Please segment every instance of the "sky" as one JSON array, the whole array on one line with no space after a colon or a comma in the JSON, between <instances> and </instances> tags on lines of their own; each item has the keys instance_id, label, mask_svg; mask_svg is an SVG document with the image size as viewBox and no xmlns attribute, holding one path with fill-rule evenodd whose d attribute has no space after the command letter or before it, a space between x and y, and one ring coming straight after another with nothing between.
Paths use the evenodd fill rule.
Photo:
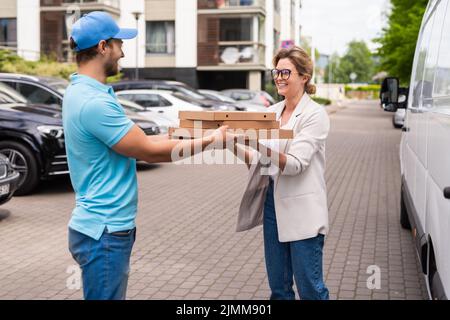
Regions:
<instances>
[{"instance_id":1,"label":"sky","mask_svg":"<svg viewBox=\"0 0 450 320\"><path fill-rule=\"evenodd\" d=\"M324 54L331 54L335 52L341 55L345 54L348 43L353 40L365 40L371 50L375 50L377 45L372 43L372 39L380 35L381 30L386 24L387 19L386 14L389 9L390 0L302 0L301 18L302 30L302 36L307 36L311 37L314 44L319 51Z\"/></svg>"}]
</instances>

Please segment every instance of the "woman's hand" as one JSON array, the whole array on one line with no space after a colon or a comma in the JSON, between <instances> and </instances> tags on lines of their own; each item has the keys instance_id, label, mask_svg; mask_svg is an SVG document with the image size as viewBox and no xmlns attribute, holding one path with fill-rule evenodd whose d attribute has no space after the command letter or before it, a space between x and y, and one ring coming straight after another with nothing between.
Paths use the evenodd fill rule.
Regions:
<instances>
[{"instance_id":1,"label":"woman's hand","mask_svg":"<svg viewBox=\"0 0 450 320\"><path fill-rule=\"evenodd\" d=\"M209 139L208 138L212 141L210 143L214 145L214 147L217 147L222 149L226 148L227 144L227 141L229 141L233 138L230 133L227 132L228 128L228 126L221 126L221 127L217 129L210 135L205 138Z\"/></svg>"}]
</instances>

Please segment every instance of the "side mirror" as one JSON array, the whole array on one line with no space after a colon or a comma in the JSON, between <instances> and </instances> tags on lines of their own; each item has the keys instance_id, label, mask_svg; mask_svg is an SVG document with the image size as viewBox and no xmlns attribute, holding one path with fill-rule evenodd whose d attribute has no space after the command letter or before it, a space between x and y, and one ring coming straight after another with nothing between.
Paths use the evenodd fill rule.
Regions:
<instances>
[{"instance_id":1,"label":"side mirror","mask_svg":"<svg viewBox=\"0 0 450 320\"><path fill-rule=\"evenodd\" d=\"M397 110L397 105L399 101L399 82L398 78L389 77L384 79L381 87L380 96L381 104L385 106L384 109L385 111L394 112Z\"/></svg>"}]
</instances>

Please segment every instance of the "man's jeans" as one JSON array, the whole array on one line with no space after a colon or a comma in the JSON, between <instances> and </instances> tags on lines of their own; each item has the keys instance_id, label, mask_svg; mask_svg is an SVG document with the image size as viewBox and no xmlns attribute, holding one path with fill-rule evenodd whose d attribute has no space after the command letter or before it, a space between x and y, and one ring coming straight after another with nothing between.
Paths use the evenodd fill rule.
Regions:
<instances>
[{"instance_id":1,"label":"man's jeans","mask_svg":"<svg viewBox=\"0 0 450 320\"><path fill-rule=\"evenodd\" d=\"M135 241L136 233L136 228L122 232L111 233L107 233L106 228L100 239L97 241L90 237L69 228L69 249L75 261L79 264L82 271L82 275L84 298L87 300L125 300L126 294L129 271L129 265L132 248Z\"/></svg>"},{"instance_id":2,"label":"man's jeans","mask_svg":"<svg viewBox=\"0 0 450 320\"><path fill-rule=\"evenodd\" d=\"M325 300L329 299L329 293L323 281L322 262L322 253L324 242L324 236L320 234L313 238L290 242L279 242L273 194L273 180L271 179L265 202L264 215L264 241L266 266L269 284L272 292L271 299L278 300L295 300L295 295L293 288L293 278L294 276L300 299L305 300Z\"/></svg>"}]
</instances>

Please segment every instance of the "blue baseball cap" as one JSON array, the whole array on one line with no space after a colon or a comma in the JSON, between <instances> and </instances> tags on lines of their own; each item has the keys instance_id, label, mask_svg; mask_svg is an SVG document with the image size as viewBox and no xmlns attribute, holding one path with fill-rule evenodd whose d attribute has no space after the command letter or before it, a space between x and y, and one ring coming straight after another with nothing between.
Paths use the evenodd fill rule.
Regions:
<instances>
[{"instance_id":1,"label":"blue baseball cap","mask_svg":"<svg viewBox=\"0 0 450 320\"><path fill-rule=\"evenodd\" d=\"M78 52L92 47L98 44L101 40L116 39L134 39L137 35L137 29L132 29L120 28L114 20L108 13L100 11L95 11L84 15L78 20L74 24L72 28L71 36L77 46L74 50Z\"/></svg>"}]
</instances>

